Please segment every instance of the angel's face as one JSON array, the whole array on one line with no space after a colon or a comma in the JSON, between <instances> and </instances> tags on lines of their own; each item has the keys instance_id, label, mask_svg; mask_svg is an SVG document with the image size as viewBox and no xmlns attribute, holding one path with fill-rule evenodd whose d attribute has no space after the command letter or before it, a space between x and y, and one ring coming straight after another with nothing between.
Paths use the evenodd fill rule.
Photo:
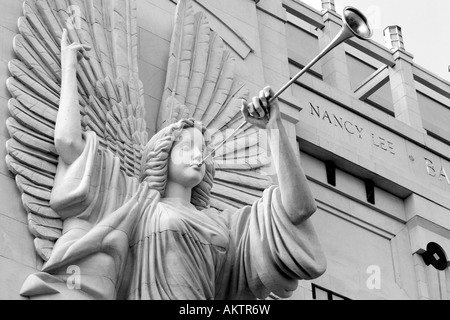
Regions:
<instances>
[{"instance_id":1,"label":"angel's face","mask_svg":"<svg viewBox=\"0 0 450 320\"><path fill-rule=\"evenodd\" d=\"M178 183L187 188L193 188L199 184L203 179L205 175L206 169L206 165L199 166L198 164L202 161L206 151L206 145L201 131L196 128L189 128L183 130L181 134L173 146L171 152L168 165L168 180Z\"/></svg>"}]
</instances>

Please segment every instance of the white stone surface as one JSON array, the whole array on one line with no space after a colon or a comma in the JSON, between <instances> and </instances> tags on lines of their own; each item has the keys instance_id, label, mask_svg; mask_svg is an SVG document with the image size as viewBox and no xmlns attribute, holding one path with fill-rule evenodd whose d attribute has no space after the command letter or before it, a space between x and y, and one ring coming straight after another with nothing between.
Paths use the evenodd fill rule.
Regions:
<instances>
[{"instance_id":1,"label":"white stone surface","mask_svg":"<svg viewBox=\"0 0 450 320\"><path fill-rule=\"evenodd\" d=\"M415 85L448 107L448 85L415 65L410 68L408 55L399 63L387 48L371 43L363 43L353 40L321 61L316 70L325 76L325 82L308 74L299 80L305 88L294 86L286 99L290 102L299 101L300 112L285 104L287 125L291 145L296 146L296 139L309 143L311 155L301 152L301 159L312 185L314 195L322 208L314 221L330 260L328 272L314 283L353 299L391 299L395 298L424 299L441 299L449 296L438 292L439 283L446 292L450 290L448 274L437 276L435 272L422 264L420 255L412 253L423 251L429 241L437 241L450 253L448 226L450 179L449 145L427 135L421 128L421 117L415 96ZM323 24L320 12L302 6L301 2L262 0L256 5L254 1L238 0L227 1L199 0L195 5L196 10L206 8L214 30L224 34L230 49L241 54L251 48L244 58L237 54L236 78L247 84L252 96L264 85L280 86L299 70L286 60L298 56L289 54L288 48L302 49L300 44L290 44L291 39L286 35L283 20L289 18L294 25L300 19L286 12L284 4L310 14L313 21ZM0 148L0 188L5 191L0 194L0 251L0 299L21 299L18 293L25 278L38 269L42 263L36 258L31 237L26 227L27 220L15 182L4 161L7 150ZM156 133L156 121L165 79L170 41L174 22L175 0L137 0L140 41L139 66L145 91L147 128L150 134ZM397 119L368 104L353 97L349 87L345 50L375 67L385 63L393 67L390 82ZM17 19L22 13L22 1L4 0L0 15L0 82L4 84L9 75L7 62L13 59L12 38L17 32ZM5 123L8 116L7 103L11 95L4 85L0 90L0 146L10 138ZM383 277L381 291L369 291L366 285L367 276L366 269L369 264L380 265ZM327 22L324 32L302 20L301 27L317 35L328 33L319 43L322 48L338 29L334 22ZM337 187L327 186L324 160L336 160L344 165L337 170ZM366 203L363 178L377 178L375 207ZM312 299L311 283L302 281L292 299ZM443 108L439 114L427 114L427 124L441 126L448 110ZM321 107L320 116L312 115L309 102ZM350 122L343 128L336 122L332 115ZM313 56L307 47L298 54L304 57ZM355 125L363 129L364 136L360 138ZM326 109L331 121L323 114Z\"/></svg>"}]
</instances>

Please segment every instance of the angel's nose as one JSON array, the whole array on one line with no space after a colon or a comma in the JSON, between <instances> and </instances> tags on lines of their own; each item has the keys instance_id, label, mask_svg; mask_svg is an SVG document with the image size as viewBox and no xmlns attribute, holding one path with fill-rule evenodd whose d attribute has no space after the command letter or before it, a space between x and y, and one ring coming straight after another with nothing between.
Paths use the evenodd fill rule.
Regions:
<instances>
[{"instance_id":1,"label":"angel's nose","mask_svg":"<svg viewBox=\"0 0 450 320\"><path fill-rule=\"evenodd\" d=\"M193 154L192 161L193 163L201 165L203 158L201 151L197 149L195 149Z\"/></svg>"}]
</instances>

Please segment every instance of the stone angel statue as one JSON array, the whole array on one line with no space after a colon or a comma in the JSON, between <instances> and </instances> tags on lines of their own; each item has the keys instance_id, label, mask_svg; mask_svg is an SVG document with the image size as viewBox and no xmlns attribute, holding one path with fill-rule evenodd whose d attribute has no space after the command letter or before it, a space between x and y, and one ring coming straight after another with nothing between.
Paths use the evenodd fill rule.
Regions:
<instances>
[{"instance_id":1,"label":"stone angel statue","mask_svg":"<svg viewBox=\"0 0 450 320\"><path fill-rule=\"evenodd\" d=\"M137 29L135 1L69 0L27 0L24 4L24 16L19 19L20 34L13 40L18 59L8 64L12 75L7 84L13 98L9 102L11 117L6 123L12 139L7 142L7 163L21 191L36 249L44 262L42 271L29 276L23 286L21 295L35 299L263 299L272 293L287 298L296 290L299 279L314 279L325 272L326 262L317 236L309 218L317 209L302 168L289 143L282 123L278 101L268 104L273 89L267 87L248 103L248 88L234 79L234 59L219 36L211 30L205 15L193 11L191 0L179 0L170 51L166 84L159 113L158 132L148 141L144 116L143 86L139 79L137 64ZM264 161L255 161L261 154L260 131L267 131L272 161L280 182L274 186L262 172ZM244 115L249 124L240 136L203 163L205 157L228 129L236 128ZM78 28L68 28L72 8L75 4L81 15ZM243 161L224 161L231 158Z\"/></svg>"}]
</instances>

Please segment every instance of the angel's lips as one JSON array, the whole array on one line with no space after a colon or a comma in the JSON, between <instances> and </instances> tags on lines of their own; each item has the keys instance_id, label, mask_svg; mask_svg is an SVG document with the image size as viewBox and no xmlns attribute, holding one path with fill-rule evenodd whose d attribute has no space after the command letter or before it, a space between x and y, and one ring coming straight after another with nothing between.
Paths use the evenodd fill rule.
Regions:
<instances>
[{"instance_id":1,"label":"angel's lips","mask_svg":"<svg viewBox=\"0 0 450 320\"><path fill-rule=\"evenodd\" d=\"M200 170L203 163L201 162L194 162L190 164L190 168L191 167L197 170Z\"/></svg>"}]
</instances>

